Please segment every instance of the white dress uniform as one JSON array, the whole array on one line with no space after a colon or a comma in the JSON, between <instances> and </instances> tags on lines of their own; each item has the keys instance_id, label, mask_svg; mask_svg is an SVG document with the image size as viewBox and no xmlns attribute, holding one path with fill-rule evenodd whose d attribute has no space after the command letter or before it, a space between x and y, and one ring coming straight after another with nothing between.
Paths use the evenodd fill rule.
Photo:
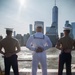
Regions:
<instances>
[{"instance_id":1,"label":"white dress uniform","mask_svg":"<svg viewBox=\"0 0 75 75\"><path fill-rule=\"evenodd\" d=\"M32 75L36 75L38 65L39 61L41 63L43 75L47 75L47 69L46 56L46 52L45 52L48 48L52 47L52 44L50 40L47 36L40 32L36 32L36 33L30 36L26 44L26 47L30 49L30 50L34 52L33 54L32 67ZM43 52L37 53L36 50L38 47L42 47L44 51Z\"/></svg>"}]
</instances>

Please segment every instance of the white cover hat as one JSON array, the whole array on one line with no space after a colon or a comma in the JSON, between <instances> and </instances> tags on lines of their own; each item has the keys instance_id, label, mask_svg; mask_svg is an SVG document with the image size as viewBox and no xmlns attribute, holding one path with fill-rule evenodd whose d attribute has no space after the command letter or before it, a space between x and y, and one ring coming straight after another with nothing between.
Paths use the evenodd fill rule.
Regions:
<instances>
[{"instance_id":1,"label":"white cover hat","mask_svg":"<svg viewBox=\"0 0 75 75\"><path fill-rule=\"evenodd\" d=\"M13 28L4 28L9 31L13 31Z\"/></svg>"},{"instance_id":2,"label":"white cover hat","mask_svg":"<svg viewBox=\"0 0 75 75\"><path fill-rule=\"evenodd\" d=\"M41 25L38 25L34 28L42 27L43 28Z\"/></svg>"},{"instance_id":3,"label":"white cover hat","mask_svg":"<svg viewBox=\"0 0 75 75\"><path fill-rule=\"evenodd\" d=\"M71 28L69 27L63 27L63 30L71 30Z\"/></svg>"}]
</instances>

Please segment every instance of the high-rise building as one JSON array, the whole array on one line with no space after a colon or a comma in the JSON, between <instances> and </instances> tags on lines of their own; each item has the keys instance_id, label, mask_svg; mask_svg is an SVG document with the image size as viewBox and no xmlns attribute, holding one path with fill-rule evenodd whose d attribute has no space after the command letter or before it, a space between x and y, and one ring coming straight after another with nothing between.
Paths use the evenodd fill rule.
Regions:
<instances>
[{"instance_id":1,"label":"high-rise building","mask_svg":"<svg viewBox=\"0 0 75 75\"><path fill-rule=\"evenodd\" d=\"M58 36L58 7L56 5L56 0L55 1L55 5L52 10L52 27L56 28L56 33Z\"/></svg>"},{"instance_id":2,"label":"high-rise building","mask_svg":"<svg viewBox=\"0 0 75 75\"><path fill-rule=\"evenodd\" d=\"M44 22L42 21L35 21L34 26L34 31L36 31L36 27L39 26L41 26L43 29L43 34L44 32Z\"/></svg>"},{"instance_id":3,"label":"high-rise building","mask_svg":"<svg viewBox=\"0 0 75 75\"><path fill-rule=\"evenodd\" d=\"M69 23L68 19L65 23L65 26L68 27Z\"/></svg>"},{"instance_id":4,"label":"high-rise building","mask_svg":"<svg viewBox=\"0 0 75 75\"><path fill-rule=\"evenodd\" d=\"M75 22L72 22L71 24L72 26L73 37L75 40Z\"/></svg>"},{"instance_id":5,"label":"high-rise building","mask_svg":"<svg viewBox=\"0 0 75 75\"><path fill-rule=\"evenodd\" d=\"M29 34L28 32L26 35L25 33L23 37L24 45L25 46L28 39L30 35Z\"/></svg>"},{"instance_id":6,"label":"high-rise building","mask_svg":"<svg viewBox=\"0 0 75 75\"><path fill-rule=\"evenodd\" d=\"M46 34L49 38L50 36L50 38L52 42L52 43L54 47L58 39L58 7L56 5L56 0L55 1L55 5L52 10L52 23L51 27L47 27L46 30Z\"/></svg>"},{"instance_id":7,"label":"high-rise building","mask_svg":"<svg viewBox=\"0 0 75 75\"><path fill-rule=\"evenodd\" d=\"M15 38L19 41L21 47L22 45L23 47L24 41L23 40L23 36L21 34L17 34Z\"/></svg>"},{"instance_id":8,"label":"high-rise building","mask_svg":"<svg viewBox=\"0 0 75 75\"><path fill-rule=\"evenodd\" d=\"M32 35L32 24L29 25L30 35Z\"/></svg>"},{"instance_id":9,"label":"high-rise building","mask_svg":"<svg viewBox=\"0 0 75 75\"><path fill-rule=\"evenodd\" d=\"M50 27L46 27L46 33L47 35L50 29Z\"/></svg>"}]
</instances>

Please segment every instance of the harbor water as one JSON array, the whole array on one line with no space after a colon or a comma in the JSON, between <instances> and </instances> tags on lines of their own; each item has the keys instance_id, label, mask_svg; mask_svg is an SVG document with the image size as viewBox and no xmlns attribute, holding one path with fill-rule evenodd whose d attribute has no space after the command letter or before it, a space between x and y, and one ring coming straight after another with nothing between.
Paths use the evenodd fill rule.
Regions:
<instances>
[{"instance_id":1,"label":"harbor water","mask_svg":"<svg viewBox=\"0 0 75 75\"><path fill-rule=\"evenodd\" d=\"M18 61L19 69L23 69L21 70L26 69L31 69L32 67L32 53L34 53L25 47L21 47L21 52L20 52L16 55L18 55ZM47 65L48 69L57 69L58 67L58 65L59 59L58 59L60 52L61 51L55 48L51 48L51 49L46 50L47 58ZM74 69L75 67L75 51L73 51L72 54L72 69ZM0 66L3 71L4 69L4 58L3 60L1 53L0 56ZM41 64L39 62L39 68L41 68Z\"/></svg>"}]
</instances>

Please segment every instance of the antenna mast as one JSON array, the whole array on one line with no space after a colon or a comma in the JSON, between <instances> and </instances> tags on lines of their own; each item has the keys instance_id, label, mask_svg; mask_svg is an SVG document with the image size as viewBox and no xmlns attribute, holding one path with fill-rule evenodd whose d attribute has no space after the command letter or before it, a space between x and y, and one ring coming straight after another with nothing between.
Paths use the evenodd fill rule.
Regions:
<instances>
[{"instance_id":1,"label":"antenna mast","mask_svg":"<svg viewBox=\"0 0 75 75\"><path fill-rule=\"evenodd\" d=\"M55 1L55 7L56 5L56 0Z\"/></svg>"}]
</instances>

